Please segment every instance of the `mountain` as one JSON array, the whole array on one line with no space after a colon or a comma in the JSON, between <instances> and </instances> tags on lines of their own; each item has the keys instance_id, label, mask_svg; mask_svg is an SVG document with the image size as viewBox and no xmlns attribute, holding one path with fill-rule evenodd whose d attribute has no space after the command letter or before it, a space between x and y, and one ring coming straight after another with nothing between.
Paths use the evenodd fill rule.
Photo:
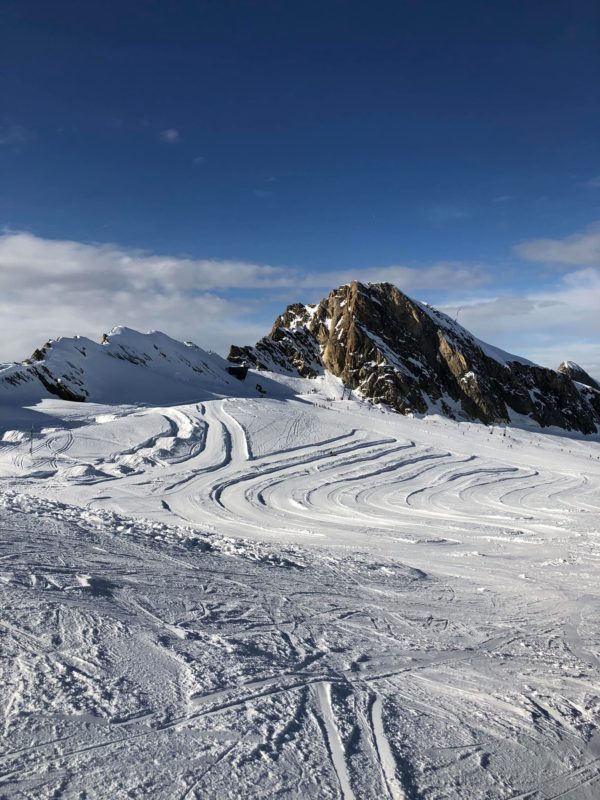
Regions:
<instances>
[{"instance_id":1,"label":"mountain","mask_svg":"<svg viewBox=\"0 0 600 800\"><path fill-rule=\"evenodd\" d=\"M260 369L312 378L327 371L342 379L347 388L376 403L384 403L401 413L436 411L452 418L479 420L486 423L503 423L523 415L542 426L555 426L584 433L595 433L600 420L600 392L564 371L557 372L500 350L479 340L451 318L428 305L414 301L389 283L367 284L353 282L334 290L317 305L292 304L276 320L270 333L252 347L232 346L229 361L239 364L245 363Z\"/></svg>"},{"instance_id":2,"label":"mountain","mask_svg":"<svg viewBox=\"0 0 600 800\"><path fill-rule=\"evenodd\" d=\"M566 375L576 382L581 383L600 391L600 384L591 377L583 368L573 361L563 361L558 368L558 372Z\"/></svg>"},{"instance_id":3,"label":"mountain","mask_svg":"<svg viewBox=\"0 0 600 800\"><path fill-rule=\"evenodd\" d=\"M83 337L51 339L22 364L0 365L0 401L28 405L51 396L73 401L160 404L199 401L216 395L289 396L291 389L276 374L308 378L329 374L341 379L346 388L375 403L383 403L401 413L440 413L450 418L502 423L526 418L542 426L555 426L584 433L595 433L600 422L600 386L574 362L563 362L557 371L540 366L482 342L455 321L430 306L411 299L389 283L365 284L354 282L334 290L317 305L291 304L276 321L270 333L252 347L231 346L228 361L191 343L181 343L160 332L140 333L124 327L113 328L99 343ZM242 382L248 366L275 374L262 377L256 387L253 379Z\"/></svg>"},{"instance_id":4,"label":"mountain","mask_svg":"<svg viewBox=\"0 0 600 800\"><path fill-rule=\"evenodd\" d=\"M116 327L98 343L84 337L62 338L49 341L24 362L0 367L0 399L9 397L20 402L36 402L43 397L54 396L68 400L119 403L160 403L190 400L201 400L203 393L228 393L228 387L239 382L228 371L232 366L217 354L207 352L189 342L181 343L160 332L140 333L125 327Z\"/></svg>"}]
</instances>

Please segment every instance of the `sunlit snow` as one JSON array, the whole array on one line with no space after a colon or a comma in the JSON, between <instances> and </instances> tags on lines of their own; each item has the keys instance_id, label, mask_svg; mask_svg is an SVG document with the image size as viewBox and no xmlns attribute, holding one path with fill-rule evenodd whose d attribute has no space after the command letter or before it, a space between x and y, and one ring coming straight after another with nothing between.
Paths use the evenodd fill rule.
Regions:
<instances>
[{"instance_id":1,"label":"sunlit snow","mask_svg":"<svg viewBox=\"0 0 600 800\"><path fill-rule=\"evenodd\" d=\"M250 374L244 383L211 381L195 402L150 406L42 401L28 409L4 404L0 448L0 562L3 738L0 777L1 797L304 798L597 798L600 794L599 682L600 440L556 431L404 417L343 396L339 382L326 376L309 382ZM258 381L269 389L263 398L254 388Z\"/></svg>"}]
</instances>

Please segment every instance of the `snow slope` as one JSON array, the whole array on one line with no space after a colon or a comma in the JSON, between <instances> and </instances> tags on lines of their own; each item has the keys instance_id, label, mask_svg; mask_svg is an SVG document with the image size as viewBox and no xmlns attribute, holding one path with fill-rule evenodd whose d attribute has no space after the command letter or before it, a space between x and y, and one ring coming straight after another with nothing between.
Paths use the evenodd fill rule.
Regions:
<instances>
[{"instance_id":1,"label":"snow slope","mask_svg":"<svg viewBox=\"0 0 600 800\"><path fill-rule=\"evenodd\" d=\"M6 411L13 421L0 432L0 562L3 740L0 762L0 795L9 798L91 797L214 798L513 798L590 800L600 795L600 629L600 438L455 422L439 417L409 418L341 397L340 382L327 376L316 380L286 379L279 397L250 396L238 381L225 392L178 405L107 405L45 400L31 409Z\"/></svg>"},{"instance_id":2,"label":"snow slope","mask_svg":"<svg viewBox=\"0 0 600 800\"><path fill-rule=\"evenodd\" d=\"M536 366L533 362L520 356L507 352L476 337L454 319L427 303L414 301L445 333L449 339L460 345L471 340L488 356L504 366L516 363L528 366Z\"/></svg>"},{"instance_id":3,"label":"snow slope","mask_svg":"<svg viewBox=\"0 0 600 800\"><path fill-rule=\"evenodd\" d=\"M74 396L66 398L103 403L119 403L170 404L203 399L241 391L257 394L249 389L240 390L238 380L226 371L231 365L217 354L207 352L190 342L183 343L157 331L144 334L120 325L109 332L100 343L83 337L65 337L50 341L27 362L0 367L0 404L24 406L66 391Z\"/></svg>"}]
</instances>

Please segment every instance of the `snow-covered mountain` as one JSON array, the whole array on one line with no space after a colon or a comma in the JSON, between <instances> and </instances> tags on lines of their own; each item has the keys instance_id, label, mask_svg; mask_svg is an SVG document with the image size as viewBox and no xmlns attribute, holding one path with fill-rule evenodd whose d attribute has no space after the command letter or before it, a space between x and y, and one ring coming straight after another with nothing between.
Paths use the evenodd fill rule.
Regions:
<instances>
[{"instance_id":1,"label":"snow-covered mountain","mask_svg":"<svg viewBox=\"0 0 600 800\"><path fill-rule=\"evenodd\" d=\"M0 797L9 799L65 797L238 800L252 797L313 800L561 798L598 800L600 784L600 631L599 627L600 435L548 435L532 424L507 425L504 430L435 416L394 414L406 392L429 408L464 414L469 394L459 395L461 369L471 370L490 403L496 374L514 376L514 386L543 374L582 397L593 388L488 347L432 309L370 286L341 289L323 308L298 306L252 356L280 372L233 377L225 360L163 336L117 329L98 344L79 338L51 342L29 362L0 369L0 588L2 597L0 682L3 740ZM379 407L348 397L334 371L366 395L387 400ZM92 402L67 402L56 394Z\"/></svg>"},{"instance_id":2,"label":"snow-covered mountain","mask_svg":"<svg viewBox=\"0 0 600 800\"><path fill-rule=\"evenodd\" d=\"M207 352L189 342L179 342L160 332L140 333L125 327L116 327L103 336L100 344L84 337L62 338L49 341L25 362L0 368L0 397L32 402L53 395L68 400L119 403L160 403L202 399L202 394L227 393L228 385L239 382L228 371L232 366L216 354Z\"/></svg>"},{"instance_id":3,"label":"snow-covered mountain","mask_svg":"<svg viewBox=\"0 0 600 800\"><path fill-rule=\"evenodd\" d=\"M562 361L557 371L568 376L573 380L595 389L600 390L600 384L595 380L578 364L572 361Z\"/></svg>"},{"instance_id":4,"label":"snow-covered mountain","mask_svg":"<svg viewBox=\"0 0 600 800\"><path fill-rule=\"evenodd\" d=\"M294 304L278 317L270 333L253 347L231 347L229 361L250 364L260 369L312 377L327 371L340 378L348 388L377 403L383 402L401 413L436 411L449 417L478 420L488 423L513 421L520 415L530 418L541 426L556 426L585 433L594 433L600 421L600 393L591 378L585 381L566 370L557 371L543 367L482 342L451 318L431 307L413 300L388 283L368 284L354 282L335 289L317 305Z\"/></svg>"},{"instance_id":5,"label":"snow-covered mountain","mask_svg":"<svg viewBox=\"0 0 600 800\"><path fill-rule=\"evenodd\" d=\"M334 290L317 305L291 304L277 320L270 333L252 347L232 346L228 361L191 343L181 343L160 332L140 333L125 327L116 327L98 343L84 337L62 338L49 341L24 362L0 367L0 401L25 405L53 395L66 400L105 403L172 404L234 394L254 395L289 395L290 377L312 379L321 376L339 379L362 398L384 404L401 413L440 413L452 419L478 420L487 423L529 420L541 425L594 434L600 422L600 387L590 376L572 362L563 362L558 371L542 367L482 342L455 321L430 306L410 299L391 284L363 284L354 282ZM270 373L239 385L247 366Z\"/></svg>"}]
</instances>

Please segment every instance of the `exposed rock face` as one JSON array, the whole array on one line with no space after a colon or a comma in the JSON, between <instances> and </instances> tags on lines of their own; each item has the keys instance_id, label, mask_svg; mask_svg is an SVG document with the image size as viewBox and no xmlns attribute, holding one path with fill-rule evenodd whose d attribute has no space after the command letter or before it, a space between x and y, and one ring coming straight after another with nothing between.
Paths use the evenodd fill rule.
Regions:
<instances>
[{"instance_id":1,"label":"exposed rock face","mask_svg":"<svg viewBox=\"0 0 600 800\"><path fill-rule=\"evenodd\" d=\"M81 381L81 371L71 364L69 366L72 373L61 376L53 374L45 363L46 357L52 347L52 341L48 340L41 348L36 348L30 358L23 362L22 368L18 366L5 370L0 375L2 382L12 386L16 386L39 381L48 393L67 401L82 402L86 400L87 394Z\"/></svg>"},{"instance_id":2,"label":"exposed rock face","mask_svg":"<svg viewBox=\"0 0 600 800\"><path fill-rule=\"evenodd\" d=\"M600 419L600 392L591 387L578 385L569 375L536 365L483 343L447 316L426 305L413 301L389 283L364 285L354 282L337 289L315 306L293 304L276 320L271 332L253 347L232 347L228 359L235 363L247 363L261 369L313 377L327 370L341 379L345 385L376 403L384 403L401 413L437 411L454 418L476 419L488 423L509 421L511 411L528 416L542 426L553 425L586 433L596 432Z\"/></svg>"},{"instance_id":3,"label":"exposed rock face","mask_svg":"<svg viewBox=\"0 0 600 800\"><path fill-rule=\"evenodd\" d=\"M600 384L591 377L583 368L573 361L563 361L558 368L558 372L566 375L575 381L594 388L600 391Z\"/></svg>"}]
</instances>

